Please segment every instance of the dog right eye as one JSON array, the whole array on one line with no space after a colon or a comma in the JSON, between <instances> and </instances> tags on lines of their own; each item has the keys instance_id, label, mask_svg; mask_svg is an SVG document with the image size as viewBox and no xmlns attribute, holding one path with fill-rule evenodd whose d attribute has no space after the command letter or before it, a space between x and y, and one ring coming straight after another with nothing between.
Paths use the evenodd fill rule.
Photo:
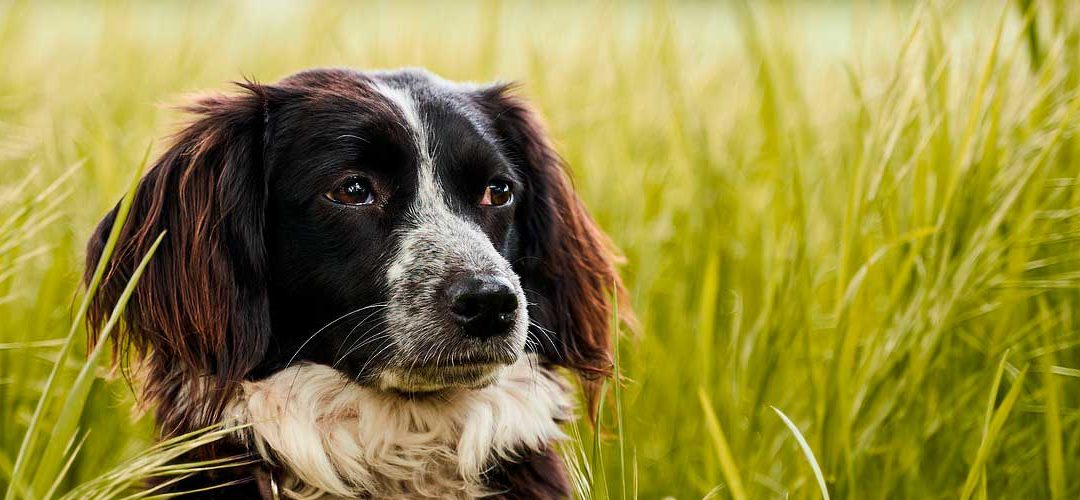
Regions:
<instances>
[{"instance_id":1,"label":"dog right eye","mask_svg":"<svg viewBox=\"0 0 1080 500\"><path fill-rule=\"evenodd\" d=\"M370 181L361 177L353 177L346 180L334 190L325 194L328 199L334 202L347 205L368 205L373 203L375 199L373 190Z\"/></svg>"},{"instance_id":2,"label":"dog right eye","mask_svg":"<svg viewBox=\"0 0 1080 500\"><path fill-rule=\"evenodd\" d=\"M491 180L486 188L480 203L481 206L501 206L509 204L513 199L513 195L512 188L507 181L499 180Z\"/></svg>"}]
</instances>

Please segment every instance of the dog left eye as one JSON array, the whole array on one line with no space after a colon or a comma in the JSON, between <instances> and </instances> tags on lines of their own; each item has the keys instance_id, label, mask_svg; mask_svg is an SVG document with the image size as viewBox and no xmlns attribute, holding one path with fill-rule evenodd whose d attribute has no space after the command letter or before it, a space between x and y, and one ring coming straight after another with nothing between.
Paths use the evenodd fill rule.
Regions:
<instances>
[{"instance_id":1,"label":"dog left eye","mask_svg":"<svg viewBox=\"0 0 1080 500\"><path fill-rule=\"evenodd\" d=\"M480 202L481 206L501 206L509 204L513 199L513 193L509 183L501 180L493 180L488 183L483 196Z\"/></svg>"},{"instance_id":2,"label":"dog left eye","mask_svg":"<svg viewBox=\"0 0 1080 500\"><path fill-rule=\"evenodd\" d=\"M368 205L374 202L374 191L371 184L367 179L357 177L346 180L333 191L325 194L326 197L332 201L342 204L351 205Z\"/></svg>"}]
</instances>

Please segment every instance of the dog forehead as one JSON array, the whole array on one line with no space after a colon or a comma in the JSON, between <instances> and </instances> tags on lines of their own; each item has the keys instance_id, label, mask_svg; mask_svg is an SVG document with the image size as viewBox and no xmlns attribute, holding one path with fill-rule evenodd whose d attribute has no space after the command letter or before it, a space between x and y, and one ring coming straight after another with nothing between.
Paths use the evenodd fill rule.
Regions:
<instances>
[{"instance_id":1,"label":"dog forehead","mask_svg":"<svg viewBox=\"0 0 1080 500\"><path fill-rule=\"evenodd\" d=\"M427 127L429 134L439 135L440 131L456 128L467 128L488 140L494 140L489 121L476 100L484 86L476 83L450 81L423 69L407 69L385 72L375 72L370 75L376 83L376 88L384 89L384 97L388 94L385 90L390 89L388 97L396 108L412 108L419 126Z\"/></svg>"},{"instance_id":2,"label":"dog forehead","mask_svg":"<svg viewBox=\"0 0 1080 500\"><path fill-rule=\"evenodd\" d=\"M402 89L408 91L421 106L460 104L466 95L476 90L481 86L471 83L461 83L448 80L426 70L415 68L389 71L377 71L361 73L376 83L386 87Z\"/></svg>"},{"instance_id":3,"label":"dog forehead","mask_svg":"<svg viewBox=\"0 0 1080 500\"><path fill-rule=\"evenodd\" d=\"M435 136L444 131L468 131L490 142L496 141L490 122L478 100L482 98L484 86L479 84L453 82L422 69L405 69L385 71L359 71L337 68L306 70L282 79L277 83L298 98L286 99L285 118L295 126L283 125L302 136L327 132L338 132L334 129L359 125L383 130L392 135L403 132L414 137L419 126L433 139L432 147L438 141Z\"/></svg>"},{"instance_id":4,"label":"dog forehead","mask_svg":"<svg viewBox=\"0 0 1080 500\"><path fill-rule=\"evenodd\" d=\"M278 85L287 90L286 105L273 108L273 134L269 152L270 163L282 166L272 169L275 184L287 190L298 183L321 185L335 181L344 167L357 166L393 176L421 175L426 165L431 181L450 184L439 188L453 190L475 176L483 176L495 171L511 171L512 165L492 122L481 102L484 87L476 84L450 82L424 70L406 70L365 72L337 69L303 71L280 81Z\"/></svg>"}]
</instances>

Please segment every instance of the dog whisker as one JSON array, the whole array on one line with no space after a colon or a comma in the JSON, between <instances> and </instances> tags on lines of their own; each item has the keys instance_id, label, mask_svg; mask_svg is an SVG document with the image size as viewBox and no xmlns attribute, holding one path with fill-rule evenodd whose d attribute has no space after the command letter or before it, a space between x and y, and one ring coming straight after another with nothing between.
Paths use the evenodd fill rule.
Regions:
<instances>
[{"instance_id":1,"label":"dog whisker","mask_svg":"<svg viewBox=\"0 0 1080 500\"><path fill-rule=\"evenodd\" d=\"M331 321L319 329L305 340L296 350L285 365L285 368L290 367L304 347L313 339L328 328L340 321L352 315L374 307L385 307L390 304L387 302L383 302L362 307L348 312Z\"/></svg>"},{"instance_id":2,"label":"dog whisker","mask_svg":"<svg viewBox=\"0 0 1080 500\"><path fill-rule=\"evenodd\" d=\"M333 364L334 368L343 360L364 346L381 339L386 338L390 335L387 330L378 335L368 337L371 332L378 328L384 327L389 321L385 318L383 318L369 326L365 331L349 348L345 353L338 356Z\"/></svg>"},{"instance_id":3,"label":"dog whisker","mask_svg":"<svg viewBox=\"0 0 1080 500\"><path fill-rule=\"evenodd\" d=\"M378 351L369 358L367 362L357 371L357 377L362 376L365 372L370 363L376 359L384 352L394 344L390 343L384 346Z\"/></svg>"},{"instance_id":4,"label":"dog whisker","mask_svg":"<svg viewBox=\"0 0 1080 500\"><path fill-rule=\"evenodd\" d=\"M534 321L530 318L529 322L530 326L535 327L538 332L543 335L544 339L548 340L549 345L551 346L552 352L557 352L558 350L555 343L553 335L556 335L552 331L545 328Z\"/></svg>"},{"instance_id":5,"label":"dog whisker","mask_svg":"<svg viewBox=\"0 0 1080 500\"><path fill-rule=\"evenodd\" d=\"M361 342L359 342L352 348L347 351L342 357L337 359L332 365L332 367L337 368L339 364L351 355L355 353L364 347L375 343L379 341L390 339L390 334L385 330L368 338ZM373 325L372 328L380 328L386 325Z\"/></svg>"},{"instance_id":6,"label":"dog whisker","mask_svg":"<svg viewBox=\"0 0 1080 500\"><path fill-rule=\"evenodd\" d=\"M341 342L335 356L340 356L342 348L345 345L349 342L353 334L365 323L383 309L387 308L389 304L387 301L382 303L374 305L370 307L378 306L375 311L372 312L366 316L351 328L349 332Z\"/></svg>"}]
</instances>

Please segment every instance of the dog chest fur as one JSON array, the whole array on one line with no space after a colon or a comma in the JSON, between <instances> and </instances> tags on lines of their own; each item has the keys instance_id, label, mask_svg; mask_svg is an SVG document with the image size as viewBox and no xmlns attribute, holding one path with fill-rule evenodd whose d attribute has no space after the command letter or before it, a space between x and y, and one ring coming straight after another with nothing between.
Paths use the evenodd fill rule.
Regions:
<instances>
[{"instance_id":1,"label":"dog chest fur","mask_svg":"<svg viewBox=\"0 0 1080 500\"><path fill-rule=\"evenodd\" d=\"M267 460L286 472L278 480L286 495L307 496L323 494L342 497L361 497L376 493L381 497L474 497L492 493L486 489L482 476L495 460L513 460L519 453L539 451L564 436L558 424L570 416L571 407L566 388L557 375L526 358L507 368L497 382L485 388L412 398L360 386L326 365L304 364L283 370L266 379L246 383L230 414L234 424L247 425L241 438Z\"/></svg>"}]
</instances>

